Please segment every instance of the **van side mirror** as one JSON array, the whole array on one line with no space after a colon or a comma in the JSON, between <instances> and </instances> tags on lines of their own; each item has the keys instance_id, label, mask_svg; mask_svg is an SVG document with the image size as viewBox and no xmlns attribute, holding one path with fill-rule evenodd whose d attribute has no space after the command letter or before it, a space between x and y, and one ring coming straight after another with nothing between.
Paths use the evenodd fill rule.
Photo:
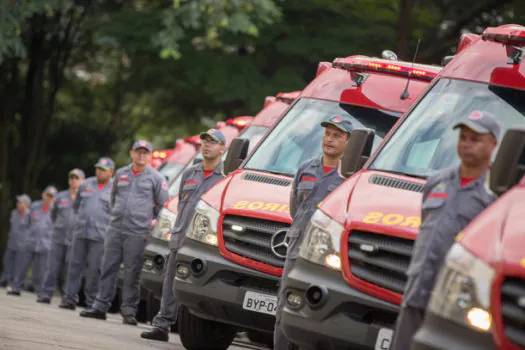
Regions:
<instances>
[{"instance_id":1,"label":"van side mirror","mask_svg":"<svg viewBox=\"0 0 525 350\"><path fill-rule=\"evenodd\" d=\"M447 65L455 56L453 55L449 56L445 56L442 60L441 63L441 67L442 65L443 67Z\"/></svg>"},{"instance_id":2,"label":"van side mirror","mask_svg":"<svg viewBox=\"0 0 525 350\"><path fill-rule=\"evenodd\" d=\"M499 196L519 182L521 178L525 175L525 128L521 127L515 127L507 130L502 140L494 162L491 167L489 181L490 188L495 194Z\"/></svg>"},{"instance_id":3,"label":"van side mirror","mask_svg":"<svg viewBox=\"0 0 525 350\"><path fill-rule=\"evenodd\" d=\"M375 133L372 129L354 129L351 134L344 154L341 163L341 174L347 178L362 168L365 163L368 159L372 151L373 142Z\"/></svg>"},{"instance_id":4,"label":"van side mirror","mask_svg":"<svg viewBox=\"0 0 525 350\"><path fill-rule=\"evenodd\" d=\"M246 157L248 153L249 145L249 140L241 138L236 138L231 142L226 159L223 165L223 170L225 174L229 174L238 168L242 162Z\"/></svg>"}]
</instances>

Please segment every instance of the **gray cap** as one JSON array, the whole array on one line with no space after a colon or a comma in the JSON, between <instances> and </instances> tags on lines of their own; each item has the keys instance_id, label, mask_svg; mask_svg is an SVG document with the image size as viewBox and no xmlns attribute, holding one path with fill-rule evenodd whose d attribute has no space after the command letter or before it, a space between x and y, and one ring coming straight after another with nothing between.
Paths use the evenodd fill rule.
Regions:
<instances>
[{"instance_id":1,"label":"gray cap","mask_svg":"<svg viewBox=\"0 0 525 350\"><path fill-rule=\"evenodd\" d=\"M143 140L139 140L134 143L132 147L132 151L137 150L135 149L143 148L149 151L150 152L152 152L152 146L150 142Z\"/></svg>"},{"instance_id":2,"label":"gray cap","mask_svg":"<svg viewBox=\"0 0 525 350\"><path fill-rule=\"evenodd\" d=\"M204 139L204 137L208 136L212 138L214 140L222 142L224 144L226 144L226 139L223 133L220 131L216 129L210 129L206 132L202 132L200 135L200 139Z\"/></svg>"},{"instance_id":3,"label":"gray cap","mask_svg":"<svg viewBox=\"0 0 525 350\"><path fill-rule=\"evenodd\" d=\"M115 168L115 164L112 159L105 157L101 157L95 165L95 168L100 168L107 171L107 170L111 170Z\"/></svg>"},{"instance_id":4,"label":"gray cap","mask_svg":"<svg viewBox=\"0 0 525 350\"><path fill-rule=\"evenodd\" d=\"M31 201L30 197L26 194L24 194L16 196L17 201L25 203L28 207L30 206L32 201Z\"/></svg>"},{"instance_id":5,"label":"gray cap","mask_svg":"<svg viewBox=\"0 0 525 350\"><path fill-rule=\"evenodd\" d=\"M46 194L53 196L53 197L57 195L58 191L54 186L50 185L46 187L43 192Z\"/></svg>"},{"instance_id":6,"label":"gray cap","mask_svg":"<svg viewBox=\"0 0 525 350\"><path fill-rule=\"evenodd\" d=\"M72 169L68 174L68 177L75 176L76 176L81 179L85 179L85 174L81 169L75 168L76 169Z\"/></svg>"},{"instance_id":7,"label":"gray cap","mask_svg":"<svg viewBox=\"0 0 525 350\"><path fill-rule=\"evenodd\" d=\"M491 113L484 111L472 111L469 115L464 117L458 122L454 124L453 129L465 126L477 133L482 134L492 134L495 138L499 140L500 136L500 131L501 129L500 124L495 117Z\"/></svg>"},{"instance_id":8,"label":"gray cap","mask_svg":"<svg viewBox=\"0 0 525 350\"><path fill-rule=\"evenodd\" d=\"M353 126L351 122L339 116L333 116L324 121L319 124L323 127L326 127L330 125L334 126L342 131L350 134L353 130Z\"/></svg>"}]
</instances>

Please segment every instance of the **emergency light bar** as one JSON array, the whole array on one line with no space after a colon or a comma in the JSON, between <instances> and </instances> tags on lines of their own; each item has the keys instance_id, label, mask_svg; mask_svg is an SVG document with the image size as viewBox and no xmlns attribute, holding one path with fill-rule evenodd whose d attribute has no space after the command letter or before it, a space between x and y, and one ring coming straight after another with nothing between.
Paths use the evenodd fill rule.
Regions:
<instances>
[{"instance_id":1,"label":"emergency light bar","mask_svg":"<svg viewBox=\"0 0 525 350\"><path fill-rule=\"evenodd\" d=\"M489 27L485 29L482 35L482 39L484 40L496 42L506 45L525 46L525 27L519 25L513 24L508 25L504 25L497 27Z\"/></svg>"},{"instance_id":2,"label":"emergency light bar","mask_svg":"<svg viewBox=\"0 0 525 350\"><path fill-rule=\"evenodd\" d=\"M292 92L285 92L287 93L282 92L277 94L276 99L279 101L286 102L284 103L290 104L294 102L299 96L301 92L302 91L296 91Z\"/></svg>"},{"instance_id":3,"label":"emergency light bar","mask_svg":"<svg viewBox=\"0 0 525 350\"><path fill-rule=\"evenodd\" d=\"M165 159L167 157L167 153L164 151L154 151L153 153L153 157L159 159Z\"/></svg>"},{"instance_id":4,"label":"emergency light bar","mask_svg":"<svg viewBox=\"0 0 525 350\"><path fill-rule=\"evenodd\" d=\"M253 118L250 116L239 116L239 117L227 119L226 122L226 124L235 126L239 128L245 128L248 124L249 126L249 119Z\"/></svg>"},{"instance_id":5,"label":"emergency light bar","mask_svg":"<svg viewBox=\"0 0 525 350\"><path fill-rule=\"evenodd\" d=\"M200 135L193 135L195 136L191 136L184 139L185 142L190 143L195 145L199 145L201 144Z\"/></svg>"},{"instance_id":6,"label":"emergency light bar","mask_svg":"<svg viewBox=\"0 0 525 350\"><path fill-rule=\"evenodd\" d=\"M380 59L374 59L363 56L353 56L345 58L336 58L333 62L333 66L348 69L363 71L373 71L387 73L404 76L411 76L411 78L430 81L434 79L440 71L441 67L417 64L412 65L411 63L397 61L393 64L392 61Z\"/></svg>"}]
</instances>

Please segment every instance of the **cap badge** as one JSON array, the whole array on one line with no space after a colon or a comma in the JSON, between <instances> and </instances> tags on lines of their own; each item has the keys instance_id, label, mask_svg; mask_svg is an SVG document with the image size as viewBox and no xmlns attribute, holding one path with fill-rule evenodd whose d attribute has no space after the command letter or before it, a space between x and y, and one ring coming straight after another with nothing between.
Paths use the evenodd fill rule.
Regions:
<instances>
[{"instance_id":1,"label":"cap badge","mask_svg":"<svg viewBox=\"0 0 525 350\"><path fill-rule=\"evenodd\" d=\"M342 121L342 118L340 117L335 117L330 120L333 122L334 122L338 123Z\"/></svg>"},{"instance_id":2,"label":"cap badge","mask_svg":"<svg viewBox=\"0 0 525 350\"><path fill-rule=\"evenodd\" d=\"M101 162L101 164L106 165L107 164L107 160L106 159L102 159Z\"/></svg>"},{"instance_id":3,"label":"cap badge","mask_svg":"<svg viewBox=\"0 0 525 350\"><path fill-rule=\"evenodd\" d=\"M474 120L478 120L483 118L483 113L479 111L473 111L468 117L469 119Z\"/></svg>"},{"instance_id":4,"label":"cap badge","mask_svg":"<svg viewBox=\"0 0 525 350\"><path fill-rule=\"evenodd\" d=\"M208 133L213 133L217 130L215 129L210 129L209 128Z\"/></svg>"},{"instance_id":5,"label":"cap badge","mask_svg":"<svg viewBox=\"0 0 525 350\"><path fill-rule=\"evenodd\" d=\"M142 140L140 142L139 140L139 145L142 146L146 146L146 141Z\"/></svg>"}]
</instances>

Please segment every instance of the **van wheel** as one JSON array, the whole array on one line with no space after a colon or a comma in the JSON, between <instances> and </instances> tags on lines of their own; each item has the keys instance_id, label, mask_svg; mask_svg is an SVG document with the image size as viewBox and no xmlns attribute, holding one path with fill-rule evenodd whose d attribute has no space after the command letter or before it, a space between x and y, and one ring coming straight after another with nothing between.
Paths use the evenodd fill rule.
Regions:
<instances>
[{"instance_id":1,"label":"van wheel","mask_svg":"<svg viewBox=\"0 0 525 350\"><path fill-rule=\"evenodd\" d=\"M270 349L273 349L273 333L260 332L251 330L246 334L248 334L248 338L251 342L264 345Z\"/></svg>"},{"instance_id":2,"label":"van wheel","mask_svg":"<svg viewBox=\"0 0 525 350\"><path fill-rule=\"evenodd\" d=\"M192 314L191 314L186 306L181 306L179 309L179 313L178 317L179 321L179 333L182 344L187 350L216 349L222 349L226 350L232 343L236 333L235 327L209 320L203 319Z\"/></svg>"}]
</instances>

